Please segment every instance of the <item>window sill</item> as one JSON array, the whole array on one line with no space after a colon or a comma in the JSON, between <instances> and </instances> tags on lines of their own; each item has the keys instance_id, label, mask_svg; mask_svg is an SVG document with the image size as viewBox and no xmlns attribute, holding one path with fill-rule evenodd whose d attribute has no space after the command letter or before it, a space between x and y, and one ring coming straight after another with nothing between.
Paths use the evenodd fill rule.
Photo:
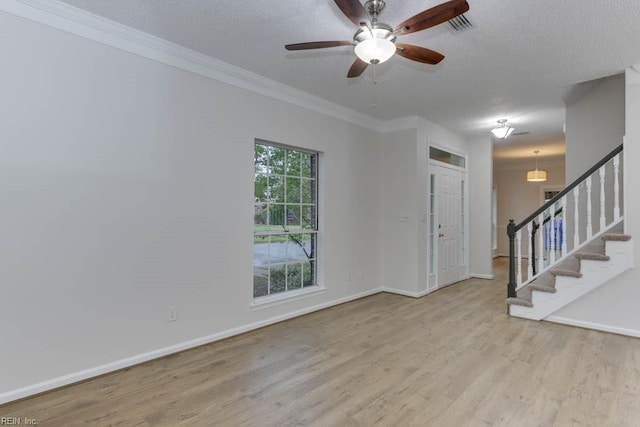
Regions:
<instances>
[{"instance_id":1,"label":"window sill","mask_svg":"<svg viewBox=\"0 0 640 427\"><path fill-rule=\"evenodd\" d=\"M306 298L324 293L327 288L315 285L307 288L275 295L261 297L254 299L250 305L252 310L259 310Z\"/></svg>"}]
</instances>

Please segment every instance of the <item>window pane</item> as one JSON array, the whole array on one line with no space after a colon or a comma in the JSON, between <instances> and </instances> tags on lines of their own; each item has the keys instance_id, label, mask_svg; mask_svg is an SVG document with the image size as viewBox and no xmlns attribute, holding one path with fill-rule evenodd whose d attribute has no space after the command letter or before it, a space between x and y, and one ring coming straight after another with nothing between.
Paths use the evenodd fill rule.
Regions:
<instances>
[{"instance_id":1,"label":"window pane","mask_svg":"<svg viewBox=\"0 0 640 427\"><path fill-rule=\"evenodd\" d=\"M267 209L263 207L259 204L255 204L257 205L254 205L254 231L260 231L259 228L261 227L255 227L261 225L265 225L267 221Z\"/></svg>"},{"instance_id":2,"label":"window pane","mask_svg":"<svg viewBox=\"0 0 640 427\"><path fill-rule=\"evenodd\" d=\"M268 264L274 264L285 263L287 255L286 246L287 236L283 234L278 235L273 235L269 236L268 259Z\"/></svg>"},{"instance_id":3,"label":"window pane","mask_svg":"<svg viewBox=\"0 0 640 427\"><path fill-rule=\"evenodd\" d=\"M285 217L284 210L284 204L275 204L269 206L268 211L268 225L271 225L270 230L284 230L284 226L285 222L284 221Z\"/></svg>"},{"instance_id":4,"label":"window pane","mask_svg":"<svg viewBox=\"0 0 640 427\"><path fill-rule=\"evenodd\" d=\"M287 269L287 289L289 290L298 289L302 287L302 264L288 264Z\"/></svg>"},{"instance_id":5,"label":"window pane","mask_svg":"<svg viewBox=\"0 0 640 427\"><path fill-rule=\"evenodd\" d=\"M270 294L274 294L286 291L286 269L285 265L279 265L277 266L270 266Z\"/></svg>"},{"instance_id":6,"label":"window pane","mask_svg":"<svg viewBox=\"0 0 640 427\"><path fill-rule=\"evenodd\" d=\"M268 175L256 174L253 180L253 195L256 201L263 202L267 202L267 194L269 178Z\"/></svg>"},{"instance_id":7,"label":"window pane","mask_svg":"<svg viewBox=\"0 0 640 427\"><path fill-rule=\"evenodd\" d=\"M268 173L268 149L265 145L256 144L254 152L254 170L256 174L260 174L260 173L264 174Z\"/></svg>"},{"instance_id":8,"label":"window pane","mask_svg":"<svg viewBox=\"0 0 640 427\"><path fill-rule=\"evenodd\" d=\"M315 169L315 155L308 153L301 153L301 177L312 177L312 169Z\"/></svg>"},{"instance_id":9,"label":"window pane","mask_svg":"<svg viewBox=\"0 0 640 427\"><path fill-rule=\"evenodd\" d=\"M298 205L287 205L286 209L287 211L287 228L301 228L301 207Z\"/></svg>"},{"instance_id":10,"label":"window pane","mask_svg":"<svg viewBox=\"0 0 640 427\"><path fill-rule=\"evenodd\" d=\"M288 177L286 179L286 201L289 203L300 203L300 178Z\"/></svg>"},{"instance_id":11,"label":"window pane","mask_svg":"<svg viewBox=\"0 0 640 427\"><path fill-rule=\"evenodd\" d=\"M311 248L310 239L308 238L309 234L291 234L288 236L287 247L287 262L300 261L306 261L309 256Z\"/></svg>"},{"instance_id":12,"label":"window pane","mask_svg":"<svg viewBox=\"0 0 640 427\"><path fill-rule=\"evenodd\" d=\"M267 224L267 205L266 200L268 177L265 175L256 175L254 179L254 225L262 225ZM257 230L254 226L254 231L258 231Z\"/></svg>"},{"instance_id":13,"label":"window pane","mask_svg":"<svg viewBox=\"0 0 640 427\"><path fill-rule=\"evenodd\" d=\"M270 168L269 172L273 174L277 174L284 175L285 171L285 161L286 149L272 146L268 146Z\"/></svg>"},{"instance_id":14,"label":"window pane","mask_svg":"<svg viewBox=\"0 0 640 427\"><path fill-rule=\"evenodd\" d=\"M260 267L255 266L254 269L254 298L268 295L268 268Z\"/></svg>"},{"instance_id":15,"label":"window pane","mask_svg":"<svg viewBox=\"0 0 640 427\"><path fill-rule=\"evenodd\" d=\"M296 260L305 261L315 258L315 243L316 235L312 233L302 233L298 234L293 234L289 237L294 237L299 249L294 255Z\"/></svg>"},{"instance_id":16,"label":"window pane","mask_svg":"<svg viewBox=\"0 0 640 427\"><path fill-rule=\"evenodd\" d=\"M465 166L465 158L452 153L447 152L434 147L430 147L430 159L439 161L457 166L464 168Z\"/></svg>"},{"instance_id":17,"label":"window pane","mask_svg":"<svg viewBox=\"0 0 640 427\"><path fill-rule=\"evenodd\" d=\"M301 223L303 228L308 229L316 229L315 206L302 206L302 214Z\"/></svg>"},{"instance_id":18,"label":"window pane","mask_svg":"<svg viewBox=\"0 0 640 427\"><path fill-rule=\"evenodd\" d=\"M284 194L284 182L282 177L275 175L269 175L267 189L265 193L265 201L268 201L270 203L282 203L285 201Z\"/></svg>"},{"instance_id":19,"label":"window pane","mask_svg":"<svg viewBox=\"0 0 640 427\"><path fill-rule=\"evenodd\" d=\"M268 187L268 176L261 174L256 174L254 178L254 198L256 202L267 202L267 196L269 188Z\"/></svg>"},{"instance_id":20,"label":"window pane","mask_svg":"<svg viewBox=\"0 0 640 427\"><path fill-rule=\"evenodd\" d=\"M301 203L306 204L311 204L315 196L315 181L308 179L301 179Z\"/></svg>"},{"instance_id":21,"label":"window pane","mask_svg":"<svg viewBox=\"0 0 640 427\"><path fill-rule=\"evenodd\" d=\"M301 176L301 166L300 159L302 153L292 150L287 150L286 159L286 175L291 176Z\"/></svg>"},{"instance_id":22,"label":"window pane","mask_svg":"<svg viewBox=\"0 0 640 427\"><path fill-rule=\"evenodd\" d=\"M303 287L312 286L315 284L315 261L310 261L303 264Z\"/></svg>"}]
</instances>

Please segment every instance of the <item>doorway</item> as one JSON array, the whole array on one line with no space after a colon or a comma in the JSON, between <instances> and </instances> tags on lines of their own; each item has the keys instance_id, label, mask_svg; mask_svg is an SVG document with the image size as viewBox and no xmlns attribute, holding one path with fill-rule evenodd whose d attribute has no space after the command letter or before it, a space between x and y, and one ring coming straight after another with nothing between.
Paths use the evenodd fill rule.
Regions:
<instances>
[{"instance_id":1,"label":"doorway","mask_svg":"<svg viewBox=\"0 0 640 427\"><path fill-rule=\"evenodd\" d=\"M434 161L432 157L429 163L429 234L428 238L429 242L428 267L429 277L428 290L432 291L467 278L468 274L467 268L468 252L467 211L468 213L466 172L464 158L457 164L448 164L438 161Z\"/></svg>"}]
</instances>

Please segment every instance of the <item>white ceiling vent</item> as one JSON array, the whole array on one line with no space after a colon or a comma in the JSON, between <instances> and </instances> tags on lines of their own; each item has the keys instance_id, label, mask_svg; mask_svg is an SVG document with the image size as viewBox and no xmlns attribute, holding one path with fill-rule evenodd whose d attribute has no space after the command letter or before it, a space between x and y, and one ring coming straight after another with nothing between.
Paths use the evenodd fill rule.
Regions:
<instances>
[{"instance_id":1,"label":"white ceiling vent","mask_svg":"<svg viewBox=\"0 0 640 427\"><path fill-rule=\"evenodd\" d=\"M450 28L453 32L462 32L467 30L473 28L473 25L464 14L462 14L448 21Z\"/></svg>"}]
</instances>

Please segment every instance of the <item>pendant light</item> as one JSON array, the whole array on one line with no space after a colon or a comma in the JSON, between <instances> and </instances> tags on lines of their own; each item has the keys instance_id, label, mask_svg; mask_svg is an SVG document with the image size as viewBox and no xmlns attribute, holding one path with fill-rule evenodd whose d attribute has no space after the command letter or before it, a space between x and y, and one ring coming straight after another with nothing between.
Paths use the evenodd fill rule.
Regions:
<instances>
[{"instance_id":1,"label":"pendant light","mask_svg":"<svg viewBox=\"0 0 640 427\"><path fill-rule=\"evenodd\" d=\"M538 165L537 161L539 150L535 150L534 152L536 157L535 164L535 170L531 170L527 172L527 181L530 182L545 182L547 179L547 171L538 169Z\"/></svg>"}]
</instances>

